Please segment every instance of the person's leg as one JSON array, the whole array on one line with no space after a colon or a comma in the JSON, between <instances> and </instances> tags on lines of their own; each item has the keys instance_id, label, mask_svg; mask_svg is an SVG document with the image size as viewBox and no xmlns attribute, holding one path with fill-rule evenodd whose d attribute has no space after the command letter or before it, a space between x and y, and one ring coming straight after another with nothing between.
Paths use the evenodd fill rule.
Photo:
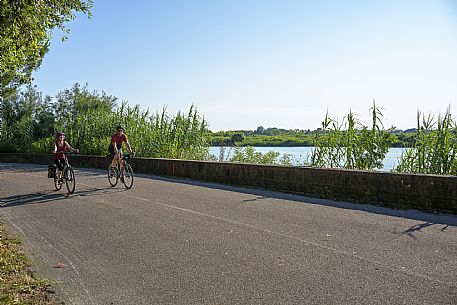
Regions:
<instances>
[{"instance_id":1,"label":"person's leg","mask_svg":"<svg viewBox=\"0 0 457 305\"><path fill-rule=\"evenodd\" d=\"M55 177L58 178L59 172L59 164L58 160L54 159L54 163L56 167Z\"/></svg>"},{"instance_id":2,"label":"person's leg","mask_svg":"<svg viewBox=\"0 0 457 305\"><path fill-rule=\"evenodd\" d=\"M59 160L54 160L54 164L55 163L57 167L56 176L58 180L61 180L62 177L62 173L64 165L64 160L57 159Z\"/></svg>"},{"instance_id":3,"label":"person's leg","mask_svg":"<svg viewBox=\"0 0 457 305\"><path fill-rule=\"evenodd\" d=\"M116 167L116 163L118 162L118 156L119 158L118 154L113 154L112 157L111 165L112 167Z\"/></svg>"},{"instance_id":4,"label":"person's leg","mask_svg":"<svg viewBox=\"0 0 457 305\"><path fill-rule=\"evenodd\" d=\"M113 148L112 157L111 167L110 174L111 172L111 177L115 177L116 176L116 172L117 162L119 162L119 152L118 154L114 153L114 149Z\"/></svg>"},{"instance_id":5,"label":"person's leg","mask_svg":"<svg viewBox=\"0 0 457 305\"><path fill-rule=\"evenodd\" d=\"M117 155L115 152L113 147L110 151L112 158L111 167L116 167L118 161L119 163L119 156L121 152L121 151L118 147L118 151Z\"/></svg>"},{"instance_id":6,"label":"person's leg","mask_svg":"<svg viewBox=\"0 0 457 305\"><path fill-rule=\"evenodd\" d=\"M123 179L124 175L124 162L121 158L120 163L120 175Z\"/></svg>"}]
</instances>

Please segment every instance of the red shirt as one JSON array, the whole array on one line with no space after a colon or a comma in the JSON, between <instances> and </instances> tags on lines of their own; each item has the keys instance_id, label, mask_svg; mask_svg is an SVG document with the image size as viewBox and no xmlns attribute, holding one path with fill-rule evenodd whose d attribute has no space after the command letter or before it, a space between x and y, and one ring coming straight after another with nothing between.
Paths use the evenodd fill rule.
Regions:
<instances>
[{"instance_id":1,"label":"red shirt","mask_svg":"<svg viewBox=\"0 0 457 305\"><path fill-rule=\"evenodd\" d=\"M123 142L127 143L128 141L127 136L124 134L123 134L120 136L116 133L112 135L111 143L116 143L118 149L121 148Z\"/></svg>"},{"instance_id":2,"label":"red shirt","mask_svg":"<svg viewBox=\"0 0 457 305\"><path fill-rule=\"evenodd\" d=\"M65 140L62 146L59 146L58 142L56 140L55 144L57 148L57 152L63 152L67 150L67 146ZM54 159L57 160L61 159L65 159L65 154L61 153L54 153Z\"/></svg>"}]
</instances>

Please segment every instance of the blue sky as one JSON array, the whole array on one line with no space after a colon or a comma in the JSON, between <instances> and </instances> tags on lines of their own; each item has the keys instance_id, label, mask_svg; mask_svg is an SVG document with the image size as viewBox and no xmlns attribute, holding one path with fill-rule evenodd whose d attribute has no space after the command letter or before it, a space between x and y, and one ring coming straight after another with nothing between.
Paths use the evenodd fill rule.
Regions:
<instances>
[{"instance_id":1,"label":"blue sky","mask_svg":"<svg viewBox=\"0 0 457 305\"><path fill-rule=\"evenodd\" d=\"M351 108L364 121L369 123L369 112L373 99L383 110L385 127L393 125L401 129L416 127L416 111L443 113L450 104L452 113L457 114L457 0L314 1L300 0L225 0L215 1L140 0L136 1L94 0L93 18L89 20L82 14L68 25L71 30L68 41L61 42L61 33L56 32L40 69L33 75L40 91L51 96L77 82L88 83L91 90L104 91L130 103L155 112L165 106L171 114L188 110L193 103L209 123L211 130L255 129L259 126L292 129L314 129L319 128L327 110L332 117L342 119Z\"/></svg>"}]
</instances>

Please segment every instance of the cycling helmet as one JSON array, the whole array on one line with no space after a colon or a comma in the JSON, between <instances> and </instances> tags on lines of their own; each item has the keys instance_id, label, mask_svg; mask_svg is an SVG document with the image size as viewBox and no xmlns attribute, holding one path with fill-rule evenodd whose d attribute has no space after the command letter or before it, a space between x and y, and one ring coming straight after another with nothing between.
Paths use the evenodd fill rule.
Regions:
<instances>
[{"instance_id":1,"label":"cycling helmet","mask_svg":"<svg viewBox=\"0 0 457 305\"><path fill-rule=\"evenodd\" d=\"M56 136L57 138L61 136L65 136L66 135L62 132L57 132Z\"/></svg>"},{"instance_id":2,"label":"cycling helmet","mask_svg":"<svg viewBox=\"0 0 457 305\"><path fill-rule=\"evenodd\" d=\"M116 131L117 130L121 129L123 130L125 129L121 126L123 125L119 125L116 127Z\"/></svg>"}]
</instances>

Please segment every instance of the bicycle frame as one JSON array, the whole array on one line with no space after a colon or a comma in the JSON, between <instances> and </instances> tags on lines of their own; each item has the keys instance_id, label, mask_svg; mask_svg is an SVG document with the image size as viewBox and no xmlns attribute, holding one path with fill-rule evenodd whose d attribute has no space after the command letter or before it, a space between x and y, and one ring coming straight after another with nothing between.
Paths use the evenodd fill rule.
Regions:
<instances>
[{"instance_id":1,"label":"bicycle frame","mask_svg":"<svg viewBox=\"0 0 457 305\"><path fill-rule=\"evenodd\" d=\"M115 168L115 172L113 172L113 167L110 165L108 169L108 179L111 186L113 187L117 185L119 178L128 190L133 186L133 179L134 175L131 167L126 160L132 157L128 154L122 155L116 162Z\"/></svg>"},{"instance_id":2,"label":"bicycle frame","mask_svg":"<svg viewBox=\"0 0 457 305\"><path fill-rule=\"evenodd\" d=\"M71 165L68 160L68 156L67 155L73 153L71 152L63 152L65 155L64 161L64 165L62 171L56 170L61 174L59 175L56 174L54 180L55 188L59 191L62 187L64 180L68 191L68 193L73 193L75 188L75 177L74 172Z\"/></svg>"}]
</instances>

